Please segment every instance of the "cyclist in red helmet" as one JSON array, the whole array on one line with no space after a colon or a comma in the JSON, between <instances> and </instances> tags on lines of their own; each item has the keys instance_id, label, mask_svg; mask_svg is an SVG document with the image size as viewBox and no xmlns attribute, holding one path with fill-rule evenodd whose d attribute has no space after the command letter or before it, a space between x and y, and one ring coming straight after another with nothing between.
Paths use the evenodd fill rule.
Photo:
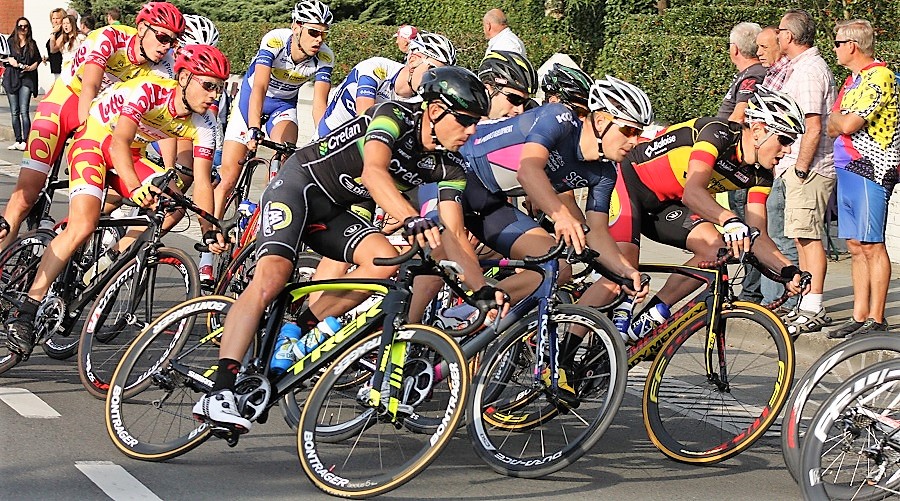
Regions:
<instances>
[{"instance_id":1,"label":"cyclist in red helmet","mask_svg":"<svg viewBox=\"0 0 900 501\"><path fill-rule=\"evenodd\" d=\"M183 16L175 6L166 2L151 2L142 7L136 18L136 27L121 25L109 26L91 32L76 52L72 61L63 67L62 73L38 106L29 134L16 187L10 198L0 223L0 251L14 240L23 221L44 185L50 168L61 154L66 139L87 117L93 99L111 84L150 74L171 77L173 70L171 52L185 28Z\"/></svg>"},{"instance_id":2,"label":"cyclist in red helmet","mask_svg":"<svg viewBox=\"0 0 900 501\"><path fill-rule=\"evenodd\" d=\"M70 200L68 225L52 241L40 264L37 277L15 321L9 326L7 339L10 349L27 357L34 346L34 317L40 302L73 253L94 231L102 209L103 190L106 185L143 207L152 206L157 190L150 181L164 169L144 160L144 151L151 142L172 137L193 142L193 150L178 159L183 165L192 166L195 178L194 199L198 206L209 212L214 208L211 175L216 117L208 110L219 98L230 70L228 59L215 47L189 44L180 51L175 64L175 80L152 75L134 78L110 87L95 100L83 127L79 128L67 153L70 176ZM209 223L202 221L201 228L207 241L223 238L213 232ZM116 250L121 251L132 240L126 237L116 243ZM115 172L107 169L114 164Z\"/></svg>"}]
</instances>

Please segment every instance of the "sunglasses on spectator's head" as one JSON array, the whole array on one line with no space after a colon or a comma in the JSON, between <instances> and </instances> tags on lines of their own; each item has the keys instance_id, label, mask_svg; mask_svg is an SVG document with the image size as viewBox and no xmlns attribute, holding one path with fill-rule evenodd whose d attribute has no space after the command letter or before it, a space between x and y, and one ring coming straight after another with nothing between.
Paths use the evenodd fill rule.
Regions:
<instances>
[{"instance_id":1,"label":"sunglasses on spectator's head","mask_svg":"<svg viewBox=\"0 0 900 501\"><path fill-rule=\"evenodd\" d=\"M514 106L523 106L529 101L529 97L517 94L506 92L499 88L496 88L494 92L504 95L509 103Z\"/></svg>"},{"instance_id":2,"label":"sunglasses on spectator's head","mask_svg":"<svg viewBox=\"0 0 900 501\"><path fill-rule=\"evenodd\" d=\"M328 30L321 30L309 27L310 26L303 25L303 29L304 27L309 36L313 38L317 38L321 37L322 39L326 38L328 34Z\"/></svg>"},{"instance_id":3,"label":"sunglasses on spectator's head","mask_svg":"<svg viewBox=\"0 0 900 501\"><path fill-rule=\"evenodd\" d=\"M178 43L178 38L158 31L151 26L152 25L147 24L147 28L153 33L157 40L160 44L165 45L172 46Z\"/></svg>"}]
</instances>

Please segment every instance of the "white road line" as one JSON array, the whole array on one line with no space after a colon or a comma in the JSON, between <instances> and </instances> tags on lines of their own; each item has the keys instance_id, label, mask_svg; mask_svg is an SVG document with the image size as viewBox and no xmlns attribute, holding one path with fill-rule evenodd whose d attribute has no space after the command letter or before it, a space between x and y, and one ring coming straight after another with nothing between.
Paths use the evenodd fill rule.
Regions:
<instances>
[{"instance_id":1,"label":"white road line","mask_svg":"<svg viewBox=\"0 0 900 501\"><path fill-rule=\"evenodd\" d=\"M126 471L123 467L108 461L76 461L75 466L107 495L115 501L162 501L155 494Z\"/></svg>"},{"instance_id":2,"label":"white road line","mask_svg":"<svg viewBox=\"0 0 900 501\"><path fill-rule=\"evenodd\" d=\"M61 417L58 412L40 398L24 388L19 388L8 387L4 388L0 388L0 399L23 417L30 418L48 419Z\"/></svg>"}]
</instances>

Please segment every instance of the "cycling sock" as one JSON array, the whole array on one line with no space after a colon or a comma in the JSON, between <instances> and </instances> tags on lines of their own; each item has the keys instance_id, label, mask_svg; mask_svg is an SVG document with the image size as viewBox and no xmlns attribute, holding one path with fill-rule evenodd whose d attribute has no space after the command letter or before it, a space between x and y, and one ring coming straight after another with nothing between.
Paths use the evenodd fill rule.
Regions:
<instances>
[{"instance_id":1,"label":"cycling sock","mask_svg":"<svg viewBox=\"0 0 900 501\"><path fill-rule=\"evenodd\" d=\"M204 252L200 254L200 258L199 267L202 267L206 265L213 266L213 253L209 252Z\"/></svg>"},{"instance_id":2,"label":"cycling sock","mask_svg":"<svg viewBox=\"0 0 900 501\"><path fill-rule=\"evenodd\" d=\"M817 313L822 309L823 294L819 293L819 294L810 293L805 295L801 300L799 308L806 311Z\"/></svg>"},{"instance_id":3,"label":"cycling sock","mask_svg":"<svg viewBox=\"0 0 900 501\"><path fill-rule=\"evenodd\" d=\"M218 365L218 369L216 379L213 387L211 391L214 392L219 390L228 389L233 390L235 386L237 374L239 373L241 366L240 362L232 359L224 358L219 360Z\"/></svg>"},{"instance_id":4,"label":"cycling sock","mask_svg":"<svg viewBox=\"0 0 900 501\"><path fill-rule=\"evenodd\" d=\"M311 311L312 310L308 308L300 314L297 319L296 323L304 332L308 332L315 328L321 320L314 315Z\"/></svg>"},{"instance_id":5,"label":"cycling sock","mask_svg":"<svg viewBox=\"0 0 900 501\"><path fill-rule=\"evenodd\" d=\"M652 308L659 304L664 304L662 300L657 296L653 296L640 311L641 312L631 317L634 319L638 319L646 312Z\"/></svg>"}]
</instances>

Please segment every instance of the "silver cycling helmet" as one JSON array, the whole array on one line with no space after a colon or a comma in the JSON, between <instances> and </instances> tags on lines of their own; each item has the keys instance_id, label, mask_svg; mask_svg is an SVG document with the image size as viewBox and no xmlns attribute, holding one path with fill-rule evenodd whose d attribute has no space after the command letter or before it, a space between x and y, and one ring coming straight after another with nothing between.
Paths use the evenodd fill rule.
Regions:
<instances>
[{"instance_id":1,"label":"silver cycling helmet","mask_svg":"<svg viewBox=\"0 0 900 501\"><path fill-rule=\"evenodd\" d=\"M805 133L805 115L797 103L788 95L782 92L773 90L759 85L756 91L749 99L745 114L747 123L762 122L769 131L789 135L799 135Z\"/></svg>"},{"instance_id":2,"label":"silver cycling helmet","mask_svg":"<svg viewBox=\"0 0 900 501\"><path fill-rule=\"evenodd\" d=\"M596 80L591 86L588 101L588 107L590 111L605 111L615 118L622 119L637 123L643 126L649 126L653 119L653 113L651 104L647 95L638 87L629 83L611 76L607 75L605 79Z\"/></svg>"},{"instance_id":3,"label":"silver cycling helmet","mask_svg":"<svg viewBox=\"0 0 900 501\"><path fill-rule=\"evenodd\" d=\"M219 32L211 20L203 16L191 14L184 14L185 26L185 30L181 37L182 45L207 45L216 46L219 40Z\"/></svg>"},{"instance_id":4,"label":"silver cycling helmet","mask_svg":"<svg viewBox=\"0 0 900 501\"><path fill-rule=\"evenodd\" d=\"M315 24L330 25L333 20L333 16L328 6L317 0L304 0L297 3L294 7L292 14L292 21L296 23L305 24Z\"/></svg>"},{"instance_id":5,"label":"silver cycling helmet","mask_svg":"<svg viewBox=\"0 0 900 501\"><path fill-rule=\"evenodd\" d=\"M415 39L410 40L409 51L411 53L417 52L448 65L456 65L456 49L450 40L446 37L437 33L420 31Z\"/></svg>"}]
</instances>

